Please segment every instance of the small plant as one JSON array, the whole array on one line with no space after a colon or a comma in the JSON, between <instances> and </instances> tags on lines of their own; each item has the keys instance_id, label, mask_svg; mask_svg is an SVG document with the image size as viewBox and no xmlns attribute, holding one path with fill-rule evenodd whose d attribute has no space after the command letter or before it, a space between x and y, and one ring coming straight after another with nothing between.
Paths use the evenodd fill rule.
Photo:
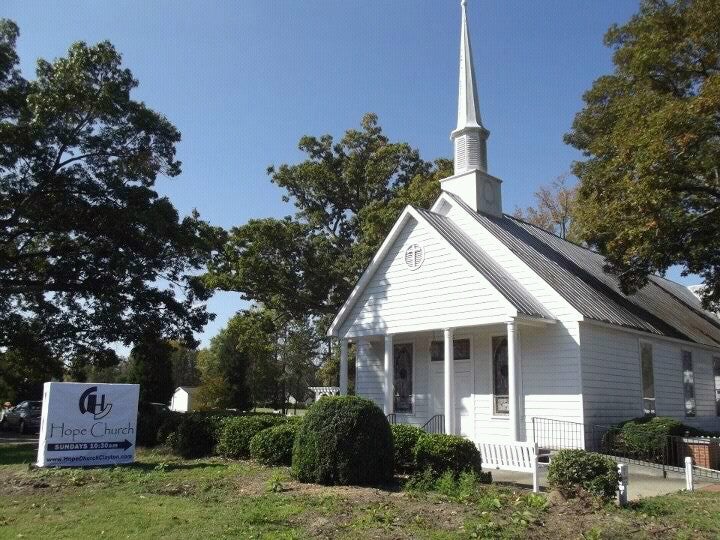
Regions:
<instances>
[{"instance_id":1,"label":"small plant","mask_svg":"<svg viewBox=\"0 0 720 540\"><path fill-rule=\"evenodd\" d=\"M431 469L425 469L424 471L413 474L409 479L405 485L405 490L413 492L425 492L432 491L435 487L436 476Z\"/></svg>"},{"instance_id":2,"label":"small plant","mask_svg":"<svg viewBox=\"0 0 720 540\"><path fill-rule=\"evenodd\" d=\"M153 469L154 471L159 472L166 472L170 469L171 465L167 462L159 462Z\"/></svg>"},{"instance_id":3,"label":"small plant","mask_svg":"<svg viewBox=\"0 0 720 540\"><path fill-rule=\"evenodd\" d=\"M437 477L447 471L451 471L456 476L463 472L474 472L478 474L481 472L481 455L473 442L461 436L438 434L428 434L419 439L415 447L415 460L419 470L431 469Z\"/></svg>"},{"instance_id":4,"label":"small plant","mask_svg":"<svg viewBox=\"0 0 720 540\"><path fill-rule=\"evenodd\" d=\"M549 467L548 478L549 485L558 490L567 498L575 497L582 491L607 499L612 498L615 494L618 486L619 476L616 463L611 459L602 455L581 450L562 450L553 456Z\"/></svg>"},{"instance_id":5,"label":"small plant","mask_svg":"<svg viewBox=\"0 0 720 540\"><path fill-rule=\"evenodd\" d=\"M275 471L267 481L267 492L279 493L285 491L285 487L283 483L283 475L279 471Z\"/></svg>"}]
</instances>

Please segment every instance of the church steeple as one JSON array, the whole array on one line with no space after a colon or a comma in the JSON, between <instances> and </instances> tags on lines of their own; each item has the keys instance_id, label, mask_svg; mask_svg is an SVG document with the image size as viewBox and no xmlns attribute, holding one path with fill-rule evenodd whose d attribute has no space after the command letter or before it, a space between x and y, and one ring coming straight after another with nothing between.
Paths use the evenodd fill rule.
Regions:
<instances>
[{"instance_id":1,"label":"church steeple","mask_svg":"<svg viewBox=\"0 0 720 540\"><path fill-rule=\"evenodd\" d=\"M477 169L487 173L487 157L486 142L490 132L484 128L481 120L471 47L469 35L467 16L467 0L461 0L461 31L459 77L458 108L457 126L451 135L454 145L454 174L458 174Z\"/></svg>"},{"instance_id":2,"label":"church steeple","mask_svg":"<svg viewBox=\"0 0 720 540\"><path fill-rule=\"evenodd\" d=\"M476 211L498 216L502 214L501 189L501 181L487 173L487 140L490 132L483 126L480 114L472 54L468 29L467 10L467 0L461 0L461 10L462 14L457 127L451 134L454 147L454 175L441 181L442 190L453 194L461 199Z\"/></svg>"}]
</instances>

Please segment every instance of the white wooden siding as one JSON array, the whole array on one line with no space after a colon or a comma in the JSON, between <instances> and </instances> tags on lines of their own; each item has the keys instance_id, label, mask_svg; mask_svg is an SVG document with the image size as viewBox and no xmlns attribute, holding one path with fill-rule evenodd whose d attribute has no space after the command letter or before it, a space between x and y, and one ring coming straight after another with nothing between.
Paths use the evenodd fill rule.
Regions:
<instances>
[{"instance_id":1,"label":"white wooden siding","mask_svg":"<svg viewBox=\"0 0 720 540\"><path fill-rule=\"evenodd\" d=\"M640 340L652 343L656 407L656 415L674 417L687 424L710 430L720 430L720 420L715 413L714 393L712 371L712 353L706 350L655 337L589 323L581 323L581 334L582 376L586 426L609 425L642 415L642 389L639 347ZM681 350L692 351L697 417L686 417L684 401Z\"/></svg>"},{"instance_id":2,"label":"white wooden siding","mask_svg":"<svg viewBox=\"0 0 720 540\"><path fill-rule=\"evenodd\" d=\"M400 333L415 330L457 327L495 322L507 318L511 306L484 278L456 253L427 226L411 219L400 233L350 312L340 331L340 336L349 337ZM422 266L415 270L410 270L404 260L405 247L414 243L420 244L426 252Z\"/></svg>"},{"instance_id":3,"label":"white wooden siding","mask_svg":"<svg viewBox=\"0 0 720 540\"><path fill-rule=\"evenodd\" d=\"M513 276L526 290L536 298L559 320L575 321L583 319L580 313L574 308L558 293L493 234L484 227L455 202L448 199L447 204L443 204L438 210L444 214L473 238L478 245Z\"/></svg>"},{"instance_id":4,"label":"white wooden siding","mask_svg":"<svg viewBox=\"0 0 720 540\"><path fill-rule=\"evenodd\" d=\"M522 383L524 398L524 421L526 433L526 440L531 441L533 434L532 418L537 417L579 423L583 423L583 402L581 388L579 329L578 322L560 322L544 327L534 327L520 326L520 344Z\"/></svg>"},{"instance_id":5,"label":"white wooden siding","mask_svg":"<svg viewBox=\"0 0 720 540\"><path fill-rule=\"evenodd\" d=\"M383 374L384 364L384 342L376 343L364 340L360 340L357 344L356 361L356 375L355 388L356 394L371 400L382 409L384 404L384 378Z\"/></svg>"}]
</instances>

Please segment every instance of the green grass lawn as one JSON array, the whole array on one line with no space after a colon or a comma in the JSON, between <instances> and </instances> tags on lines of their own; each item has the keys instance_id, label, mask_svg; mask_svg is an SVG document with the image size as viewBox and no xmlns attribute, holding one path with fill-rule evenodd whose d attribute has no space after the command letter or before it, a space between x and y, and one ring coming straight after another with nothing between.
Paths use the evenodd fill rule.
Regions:
<instances>
[{"instance_id":1,"label":"green grass lawn","mask_svg":"<svg viewBox=\"0 0 720 540\"><path fill-rule=\"evenodd\" d=\"M227 461L213 458L191 461L180 460L162 450L140 450L135 466L91 469L32 469L27 465L35 460L35 450L28 446L0 446L0 477L4 494L0 508L0 538L183 538L415 538L444 539L471 538L717 538L720 530L720 493L679 494L648 499L624 511L585 500L550 504L544 496L493 486L480 486L471 492L459 492L449 485L444 494L405 492L397 486L388 489L308 486L292 481L287 469L261 467L251 462Z\"/></svg>"}]
</instances>

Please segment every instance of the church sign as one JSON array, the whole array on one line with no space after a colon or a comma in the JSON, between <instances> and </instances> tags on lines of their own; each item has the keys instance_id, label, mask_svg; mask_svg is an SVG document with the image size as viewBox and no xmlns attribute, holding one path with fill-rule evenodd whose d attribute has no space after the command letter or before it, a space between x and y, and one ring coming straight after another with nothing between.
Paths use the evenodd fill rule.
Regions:
<instances>
[{"instance_id":1,"label":"church sign","mask_svg":"<svg viewBox=\"0 0 720 540\"><path fill-rule=\"evenodd\" d=\"M37 465L43 467L66 466L75 467L125 464L134 462L139 390L139 386L134 384L72 383L49 382L44 385Z\"/></svg>"}]
</instances>

